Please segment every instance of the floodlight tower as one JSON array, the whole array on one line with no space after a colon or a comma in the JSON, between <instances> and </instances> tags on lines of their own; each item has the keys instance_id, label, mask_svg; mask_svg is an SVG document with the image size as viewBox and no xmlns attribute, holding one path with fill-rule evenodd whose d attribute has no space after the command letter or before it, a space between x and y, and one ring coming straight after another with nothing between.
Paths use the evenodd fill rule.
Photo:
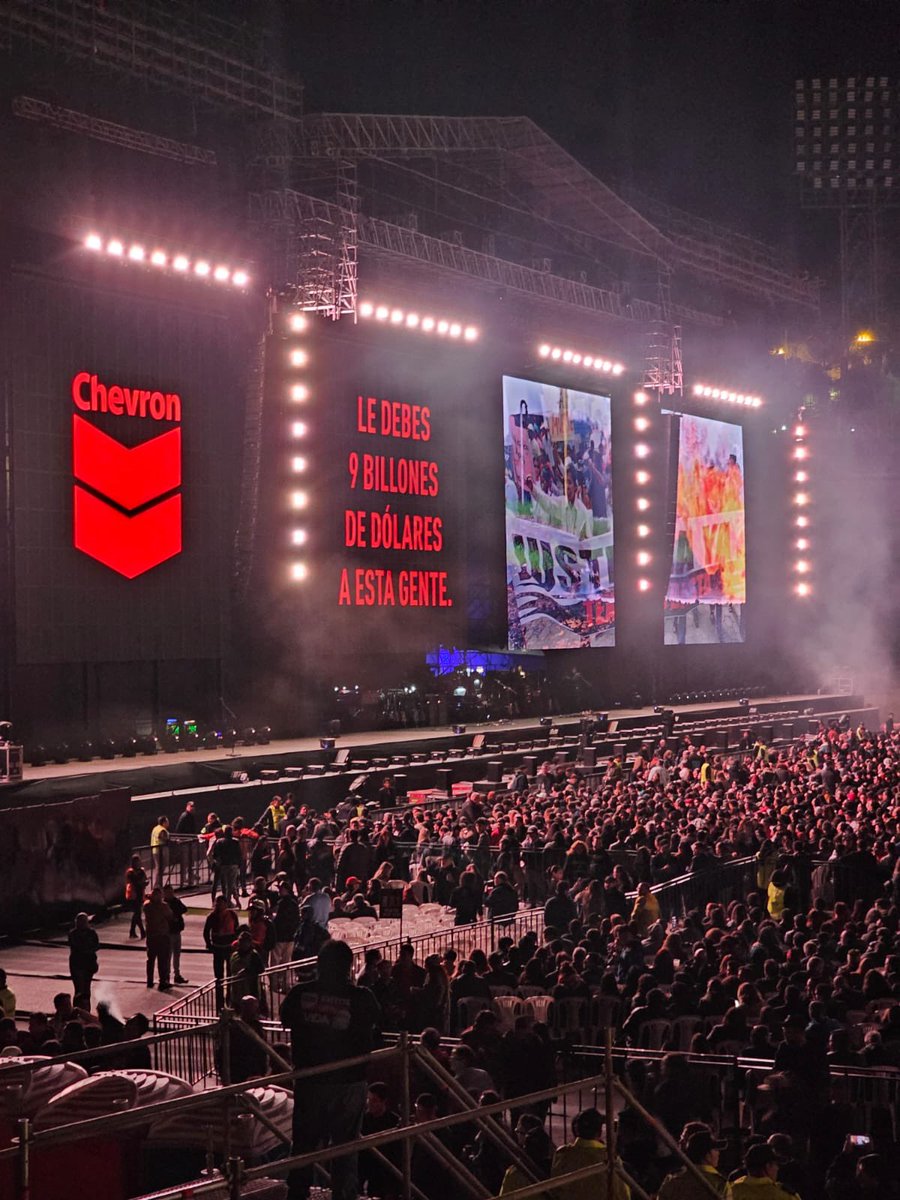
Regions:
<instances>
[{"instance_id":1,"label":"floodlight tower","mask_svg":"<svg viewBox=\"0 0 900 1200\"><path fill-rule=\"evenodd\" d=\"M882 298L881 247L883 210L900 205L900 176L896 175L899 89L887 77L861 76L840 80L836 78L796 80L794 95L794 172L801 181L801 202L804 208L837 211L840 234L841 309L845 336L851 336L855 329L879 324Z\"/></svg>"}]
</instances>

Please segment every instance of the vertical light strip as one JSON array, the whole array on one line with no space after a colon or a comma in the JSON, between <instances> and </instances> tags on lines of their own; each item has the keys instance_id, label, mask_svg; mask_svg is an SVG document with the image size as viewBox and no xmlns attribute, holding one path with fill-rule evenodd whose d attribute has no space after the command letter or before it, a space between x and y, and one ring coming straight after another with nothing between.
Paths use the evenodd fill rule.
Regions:
<instances>
[{"instance_id":1,"label":"vertical light strip","mask_svg":"<svg viewBox=\"0 0 900 1200\"><path fill-rule=\"evenodd\" d=\"M637 539L636 562L642 572L651 565L652 557L649 547L652 532L652 502L650 492L652 453L650 439L652 432L652 420L650 413L649 394L640 389L633 395L633 447L636 521L635 530ZM637 581L637 587L640 592L649 592L653 585L649 574L640 574Z\"/></svg>"},{"instance_id":2,"label":"vertical light strip","mask_svg":"<svg viewBox=\"0 0 900 1200\"><path fill-rule=\"evenodd\" d=\"M811 475L809 439L809 431L802 409L796 418L792 432L792 445L790 463L790 514L792 559L791 580L793 593L803 600L813 594L813 561L812 557L813 535Z\"/></svg>"},{"instance_id":3,"label":"vertical light strip","mask_svg":"<svg viewBox=\"0 0 900 1200\"><path fill-rule=\"evenodd\" d=\"M306 417L305 409L310 393L308 378L310 354L307 340L310 328L310 316L295 310L286 317L287 343L287 365L286 378L288 415L286 472L291 482L288 497L288 504L292 519L288 542L295 552L289 560L288 573L290 581L300 583L309 577L308 561L295 553L308 542L308 531L300 516L309 504L309 493L305 486L310 458L303 452L308 430L308 421L300 418L299 413Z\"/></svg>"}]
</instances>

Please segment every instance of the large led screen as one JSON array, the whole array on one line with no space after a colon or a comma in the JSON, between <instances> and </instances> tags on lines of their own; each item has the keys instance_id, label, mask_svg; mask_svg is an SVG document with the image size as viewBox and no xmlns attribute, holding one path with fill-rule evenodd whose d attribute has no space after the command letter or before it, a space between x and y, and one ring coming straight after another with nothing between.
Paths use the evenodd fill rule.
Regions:
<instances>
[{"instance_id":1,"label":"large led screen","mask_svg":"<svg viewBox=\"0 0 900 1200\"><path fill-rule=\"evenodd\" d=\"M741 643L744 639L744 613L746 597L746 564L743 443L741 426L697 416L682 415L679 427L676 510L671 571L666 594L665 644Z\"/></svg>"},{"instance_id":2,"label":"large led screen","mask_svg":"<svg viewBox=\"0 0 900 1200\"><path fill-rule=\"evenodd\" d=\"M611 409L609 397L504 375L503 398L508 645L514 649L559 649L615 645L615 627L611 477Z\"/></svg>"}]
</instances>

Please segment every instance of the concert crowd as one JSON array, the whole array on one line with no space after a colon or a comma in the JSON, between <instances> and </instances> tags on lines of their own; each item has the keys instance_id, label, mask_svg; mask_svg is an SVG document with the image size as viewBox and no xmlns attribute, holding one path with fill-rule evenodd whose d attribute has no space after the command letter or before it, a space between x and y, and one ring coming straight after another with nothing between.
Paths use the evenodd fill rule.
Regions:
<instances>
[{"instance_id":1,"label":"concert crowd","mask_svg":"<svg viewBox=\"0 0 900 1200\"><path fill-rule=\"evenodd\" d=\"M215 967L218 995L255 1022L287 987L261 988L264 968L319 954L334 974L329 925L339 919L376 918L386 890L400 882L404 906L436 904L452 911L459 927L489 916L497 926L493 952L418 954L410 943L392 957L373 946L352 983L342 958L332 987L366 992L372 1036L403 1029L418 1037L481 1102L509 1098L508 1127L546 1174L575 1170L603 1147L600 1115L588 1107L569 1131L548 1118L550 1103L516 1106L516 1098L577 1076L581 1042L599 1042L605 1025L614 1026L618 1068L635 1098L655 1116L718 1190L740 1200L778 1200L787 1195L845 1200L896 1193L896 1090L857 1081L900 1077L900 833L897 814L899 739L891 718L878 734L840 722L778 751L759 743L744 755L715 755L687 739L678 750L646 744L628 765L617 759L593 776L545 762L533 779L518 771L505 791L470 794L458 808L403 805L387 778L375 805L349 798L333 812L318 815L275 797L254 829L237 820L224 830L213 813L195 835L208 845L214 902L203 933ZM25 1032L3 1019L0 1044L51 1055L125 1036L83 990L74 1003L65 995L52 1018L36 1014ZM617 1154L635 1182L664 1200L682 1200L703 1190L628 1103L619 1115ZM514 1165L492 1142L470 1127L443 1139L493 1193L523 1185ZM362 1074L354 1093L364 1133L387 1127L397 1118L398 1084ZM371 1195L395 1196L397 1181L364 1155L359 1169ZM439 1200L453 1188L416 1150L413 1179ZM447 1111L448 1096L418 1080L414 1120ZM267 1062L237 1039L231 1079L266 1073ZM297 1062L303 1007L297 996L281 1012ZM543 921L512 937L509 922L522 907L543 909ZM589 1193L572 1184L554 1190L578 1200ZM524 1002L513 1011L497 1003L508 996Z\"/></svg>"}]
</instances>

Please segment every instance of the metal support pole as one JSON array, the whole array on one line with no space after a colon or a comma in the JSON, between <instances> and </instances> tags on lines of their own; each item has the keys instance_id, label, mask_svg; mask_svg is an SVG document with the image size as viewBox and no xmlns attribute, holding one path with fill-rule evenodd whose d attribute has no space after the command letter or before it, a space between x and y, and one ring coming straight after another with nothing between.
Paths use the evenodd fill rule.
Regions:
<instances>
[{"instance_id":1,"label":"metal support pole","mask_svg":"<svg viewBox=\"0 0 900 1200\"><path fill-rule=\"evenodd\" d=\"M463 1111L470 1111L472 1119L487 1135L511 1160L528 1179L536 1180L541 1176L532 1160L527 1156L512 1136L497 1122L484 1115L484 1110L473 1102L472 1098L458 1082L430 1053L420 1046L415 1048L415 1056L426 1073L443 1089L447 1090L457 1101ZM511 1101L511 1106L516 1106L517 1098L515 1102Z\"/></svg>"},{"instance_id":2,"label":"metal support pole","mask_svg":"<svg viewBox=\"0 0 900 1200\"><path fill-rule=\"evenodd\" d=\"M613 1034L612 1025L607 1025L604 1031L605 1061L605 1100L606 1138L608 1167L606 1183L607 1200L615 1200L615 1174L614 1165L616 1161L616 1133L613 1106L614 1093L613 1086L613 1057L612 1052Z\"/></svg>"},{"instance_id":3,"label":"metal support pole","mask_svg":"<svg viewBox=\"0 0 900 1200\"><path fill-rule=\"evenodd\" d=\"M243 1163L240 1157L230 1157L227 1159L225 1172L228 1189L229 1200L241 1200L243 1173Z\"/></svg>"},{"instance_id":4,"label":"metal support pole","mask_svg":"<svg viewBox=\"0 0 900 1200\"><path fill-rule=\"evenodd\" d=\"M401 1115L403 1126L408 1127L411 1122L410 1079L410 1066L409 1041L407 1031L400 1033L399 1046L401 1057L401 1076L402 1082L401 1105ZM411 1139L407 1137L403 1139L402 1200L411 1200L411 1192L412 1188L411 1171L412 1148Z\"/></svg>"},{"instance_id":5,"label":"metal support pole","mask_svg":"<svg viewBox=\"0 0 900 1200\"><path fill-rule=\"evenodd\" d=\"M614 1080L614 1086L629 1106L633 1108L650 1126L661 1140L668 1146L694 1177L710 1195L719 1195L709 1176L704 1174L684 1153L676 1140L669 1132L664 1125L645 1108L619 1080Z\"/></svg>"},{"instance_id":6,"label":"metal support pole","mask_svg":"<svg viewBox=\"0 0 900 1200\"><path fill-rule=\"evenodd\" d=\"M489 1190L439 1141L435 1134L429 1133L422 1136L421 1141L431 1154L438 1166L444 1170L455 1180L457 1184L477 1200L487 1200L490 1195Z\"/></svg>"},{"instance_id":7,"label":"metal support pole","mask_svg":"<svg viewBox=\"0 0 900 1200\"><path fill-rule=\"evenodd\" d=\"M18 1192L19 1200L30 1200L30 1182L31 1168L30 1157L31 1121L27 1118L23 1118L18 1121L19 1139L18 1172Z\"/></svg>"}]
</instances>

